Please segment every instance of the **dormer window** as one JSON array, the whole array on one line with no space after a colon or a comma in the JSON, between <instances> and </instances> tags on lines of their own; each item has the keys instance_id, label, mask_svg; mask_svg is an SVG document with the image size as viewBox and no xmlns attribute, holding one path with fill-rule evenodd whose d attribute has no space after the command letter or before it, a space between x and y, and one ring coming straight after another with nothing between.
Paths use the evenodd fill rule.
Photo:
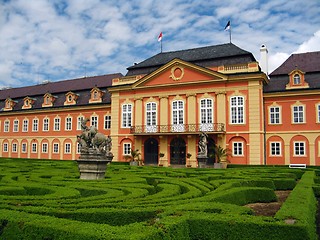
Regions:
<instances>
[{"instance_id":1,"label":"dormer window","mask_svg":"<svg viewBox=\"0 0 320 240\"><path fill-rule=\"evenodd\" d=\"M91 98L89 99L89 103L98 103L102 102L102 97L104 93L104 92L99 89L100 88L94 87L91 91Z\"/></svg>"},{"instance_id":2,"label":"dormer window","mask_svg":"<svg viewBox=\"0 0 320 240\"><path fill-rule=\"evenodd\" d=\"M305 77L305 73L302 71L298 69L296 69L294 70L288 74L289 76L289 82L286 86L287 91L288 89L305 88L309 88L309 84L306 82Z\"/></svg>"},{"instance_id":3,"label":"dormer window","mask_svg":"<svg viewBox=\"0 0 320 240\"><path fill-rule=\"evenodd\" d=\"M5 106L3 110L5 111L9 111L14 109L13 108L17 102L17 101L12 100L11 98L7 98L5 101Z\"/></svg>"},{"instance_id":4,"label":"dormer window","mask_svg":"<svg viewBox=\"0 0 320 240\"><path fill-rule=\"evenodd\" d=\"M76 100L77 100L79 95L76 94L70 91L70 93L69 91L66 95L66 102L65 100L64 105L72 105L76 104Z\"/></svg>"},{"instance_id":5,"label":"dormer window","mask_svg":"<svg viewBox=\"0 0 320 240\"><path fill-rule=\"evenodd\" d=\"M293 78L293 83L294 85L298 85L302 83L301 82L300 75L299 74L295 74Z\"/></svg>"},{"instance_id":6,"label":"dormer window","mask_svg":"<svg viewBox=\"0 0 320 240\"><path fill-rule=\"evenodd\" d=\"M42 107L49 107L53 106L53 104L57 97L52 95L53 94L47 93L44 95L44 101L42 105Z\"/></svg>"},{"instance_id":7,"label":"dormer window","mask_svg":"<svg viewBox=\"0 0 320 240\"><path fill-rule=\"evenodd\" d=\"M23 101L24 101L24 103L22 107L22 109L28 109L32 108L33 105L36 99L28 97L25 97Z\"/></svg>"}]
</instances>

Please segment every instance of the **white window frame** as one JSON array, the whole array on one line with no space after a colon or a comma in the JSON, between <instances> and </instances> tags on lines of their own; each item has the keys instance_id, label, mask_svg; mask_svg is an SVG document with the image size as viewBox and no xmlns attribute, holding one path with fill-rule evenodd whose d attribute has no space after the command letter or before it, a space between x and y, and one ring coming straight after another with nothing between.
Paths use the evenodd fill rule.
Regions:
<instances>
[{"instance_id":1,"label":"white window frame","mask_svg":"<svg viewBox=\"0 0 320 240\"><path fill-rule=\"evenodd\" d=\"M18 147L17 143L12 143L12 151L13 153L17 153L18 151Z\"/></svg>"},{"instance_id":2,"label":"white window frame","mask_svg":"<svg viewBox=\"0 0 320 240\"><path fill-rule=\"evenodd\" d=\"M43 119L43 131L49 131L49 117L48 119L47 117Z\"/></svg>"},{"instance_id":3,"label":"white window frame","mask_svg":"<svg viewBox=\"0 0 320 240\"><path fill-rule=\"evenodd\" d=\"M131 155L131 143L124 143L123 146L123 155Z\"/></svg>"},{"instance_id":4,"label":"white window frame","mask_svg":"<svg viewBox=\"0 0 320 240\"><path fill-rule=\"evenodd\" d=\"M209 98L203 98L205 99L200 99L200 118L199 116L200 122L200 131L213 131L213 100Z\"/></svg>"},{"instance_id":5,"label":"white window frame","mask_svg":"<svg viewBox=\"0 0 320 240\"><path fill-rule=\"evenodd\" d=\"M52 150L54 154L58 154L59 152L59 143L53 143L53 146Z\"/></svg>"},{"instance_id":6,"label":"white window frame","mask_svg":"<svg viewBox=\"0 0 320 240\"><path fill-rule=\"evenodd\" d=\"M19 130L19 120L17 119L16 118L13 122L13 132L18 132Z\"/></svg>"},{"instance_id":7,"label":"white window frame","mask_svg":"<svg viewBox=\"0 0 320 240\"><path fill-rule=\"evenodd\" d=\"M232 156L244 156L244 142L233 142L232 145Z\"/></svg>"},{"instance_id":8,"label":"white window frame","mask_svg":"<svg viewBox=\"0 0 320 240\"><path fill-rule=\"evenodd\" d=\"M32 143L31 150L32 153L37 153L37 143Z\"/></svg>"},{"instance_id":9,"label":"white window frame","mask_svg":"<svg viewBox=\"0 0 320 240\"><path fill-rule=\"evenodd\" d=\"M42 153L48 153L48 143L42 143Z\"/></svg>"},{"instance_id":10,"label":"white window frame","mask_svg":"<svg viewBox=\"0 0 320 240\"><path fill-rule=\"evenodd\" d=\"M84 116L78 116L77 119L77 130L82 130L81 126L83 119L84 121Z\"/></svg>"},{"instance_id":11,"label":"white window frame","mask_svg":"<svg viewBox=\"0 0 320 240\"><path fill-rule=\"evenodd\" d=\"M293 85L300 85L301 83L301 76L298 74L294 74L293 79Z\"/></svg>"},{"instance_id":12,"label":"white window frame","mask_svg":"<svg viewBox=\"0 0 320 240\"><path fill-rule=\"evenodd\" d=\"M270 142L270 156L282 156L281 149L281 142Z\"/></svg>"},{"instance_id":13,"label":"white window frame","mask_svg":"<svg viewBox=\"0 0 320 240\"><path fill-rule=\"evenodd\" d=\"M21 148L21 152L23 153L27 153L27 143L22 143Z\"/></svg>"},{"instance_id":14,"label":"white window frame","mask_svg":"<svg viewBox=\"0 0 320 240\"><path fill-rule=\"evenodd\" d=\"M111 129L111 115L105 115L105 117L104 121L105 119L104 124L104 129Z\"/></svg>"},{"instance_id":15,"label":"white window frame","mask_svg":"<svg viewBox=\"0 0 320 240\"><path fill-rule=\"evenodd\" d=\"M124 104L121 106L122 114L122 125L121 123L122 128L131 128L132 124L132 111L133 107L132 104Z\"/></svg>"},{"instance_id":16,"label":"white window frame","mask_svg":"<svg viewBox=\"0 0 320 240\"><path fill-rule=\"evenodd\" d=\"M39 126L39 119L35 118L34 120L33 118L32 131L33 132L38 132Z\"/></svg>"},{"instance_id":17,"label":"white window frame","mask_svg":"<svg viewBox=\"0 0 320 240\"><path fill-rule=\"evenodd\" d=\"M318 123L320 123L320 104L318 104L316 108L317 124Z\"/></svg>"},{"instance_id":18,"label":"white window frame","mask_svg":"<svg viewBox=\"0 0 320 240\"><path fill-rule=\"evenodd\" d=\"M293 144L293 155L296 156L306 156L306 142L302 141L295 141Z\"/></svg>"},{"instance_id":19,"label":"white window frame","mask_svg":"<svg viewBox=\"0 0 320 240\"><path fill-rule=\"evenodd\" d=\"M77 142L77 148L76 153L79 154L81 153L81 146L79 142Z\"/></svg>"},{"instance_id":20,"label":"white window frame","mask_svg":"<svg viewBox=\"0 0 320 240\"><path fill-rule=\"evenodd\" d=\"M147 103L146 104L146 117L145 121L146 125L146 131L149 132L156 132L157 130L157 103L155 102L149 102Z\"/></svg>"},{"instance_id":21,"label":"white window frame","mask_svg":"<svg viewBox=\"0 0 320 240\"><path fill-rule=\"evenodd\" d=\"M91 116L91 117L90 120L91 118L90 124L91 122L91 126L93 126L98 129L98 116L94 115L95 116Z\"/></svg>"},{"instance_id":22,"label":"white window frame","mask_svg":"<svg viewBox=\"0 0 320 240\"><path fill-rule=\"evenodd\" d=\"M281 108L278 106L273 106L269 107L269 124L281 124Z\"/></svg>"},{"instance_id":23,"label":"white window frame","mask_svg":"<svg viewBox=\"0 0 320 240\"><path fill-rule=\"evenodd\" d=\"M184 101L180 100L173 100L171 106L172 120L171 118L172 126L172 131L175 132L184 132L184 120L185 122L184 115L185 112L184 107Z\"/></svg>"},{"instance_id":24,"label":"white window frame","mask_svg":"<svg viewBox=\"0 0 320 240\"><path fill-rule=\"evenodd\" d=\"M5 120L4 123L4 132L9 132L10 125L10 121L9 120Z\"/></svg>"},{"instance_id":25,"label":"white window frame","mask_svg":"<svg viewBox=\"0 0 320 240\"><path fill-rule=\"evenodd\" d=\"M54 125L53 128L54 126L54 131L60 131L61 119L57 117L55 118L54 119Z\"/></svg>"},{"instance_id":26,"label":"white window frame","mask_svg":"<svg viewBox=\"0 0 320 240\"><path fill-rule=\"evenodd\" d=\"M28 121L28 119L24 119L23 122L23 127L22 132L28 132L29 119Z\"/></svg>"},{"instance_id":27,"label":"white window frame","mask_svg":"<svg viewBox=\"0 0 320 240\"><path fill-rule=\"evenodd\" d=\"M303 105L294 105L296 106L292 106L292 123L297 124L305 123L305 106Z\"/></svg>"},{"instance_id":28,"label":"white window frame","mask_svg":"<svg viewBox=\"0 0 320 240\"><path fill-rule=\"evenodd\" d=\"M64 152L66 154L71 154L72 153L71 149L72 151L71 147L71 143L65 143Z\"/></svg>"},{"instance_id":29,"label":"white window frame","mask_svg":"<svg viewBox=\"0 0 320 240\"><path fill-rule=\"evenodd\" d=\"M65 130L68 131L72 131L72 117L69 116L65 118Z\"/></svg>"},{"instance_id":30,"label":"white window frame","mask_svg":"<svg viewBox=\"0 0 320 240\"><path fill-rule=\"evenodd\" d=\"M9 144L8 143L4 143L3 146L3 152L8 152L9 150Z\"/></svg>"},{"instance_id":31,"label":"white window frame","mask_svg":"<svg viewBox=\"0 0 320 240\"><path fill-rule=\"evenodd\" d=\"M231 97L230 98L230 124L244 124L245 122L245 98L242 96L233 96Z\"/></svg>"}]
</instances>

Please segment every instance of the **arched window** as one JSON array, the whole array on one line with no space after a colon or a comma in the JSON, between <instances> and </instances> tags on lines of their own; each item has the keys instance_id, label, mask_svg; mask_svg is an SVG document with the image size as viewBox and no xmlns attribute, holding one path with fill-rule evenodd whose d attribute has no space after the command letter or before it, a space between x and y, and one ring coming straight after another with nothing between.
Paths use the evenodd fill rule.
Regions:
<instances>
[{"instance_id":1,"label":"arched window","mask_svg":"<svg viewBox=\"0 0 320 240\"><path fill-rule=\"evenodd\" d=\"M296 85L301 84L300 74L299 76L299 74L295 74L293 78L293 84Z\"/></svg>"}]
</instances>

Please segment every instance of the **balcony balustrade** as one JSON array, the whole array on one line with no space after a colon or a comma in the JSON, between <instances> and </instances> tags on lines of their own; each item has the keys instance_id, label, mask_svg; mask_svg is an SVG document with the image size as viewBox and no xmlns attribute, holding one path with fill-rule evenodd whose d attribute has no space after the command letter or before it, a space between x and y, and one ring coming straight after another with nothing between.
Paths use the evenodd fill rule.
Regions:
<instances>
[{"instance_id":1,"label":"balcony balustrade","mask_svg":"<svg viewBox=\"0 0 320 240\"><path fill-rule=\"evenodd\" d=\"M153 134L157 135L164 134L173 134L186 133L186 134L195 133L206 132L211 133L209 132L216 133L224 133L225 131L225 124L221 123L210 123L206 124L187 124L165 125L155 125L149 126L145 125L137 126L132 126L130 130L132 130L130 132L135 135L142 135L149 134L147 135Z\"/></svg>"}]
</instances>

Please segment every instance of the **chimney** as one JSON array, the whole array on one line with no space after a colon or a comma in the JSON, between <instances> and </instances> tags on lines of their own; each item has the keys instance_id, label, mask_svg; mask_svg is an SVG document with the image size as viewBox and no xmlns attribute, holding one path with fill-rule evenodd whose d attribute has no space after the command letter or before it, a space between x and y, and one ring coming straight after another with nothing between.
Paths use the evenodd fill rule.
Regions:
<instances>
[{"instance_id":1,"label":"chimney","mask_svg":"<svg viewBox=\"0 0 320 240\"><path fill-rule=\"evenodd\" d=\"M260 65L261 69L264 73L268 75L268 51L266 45L263 44L260 49Z\"/></svg>"}]
</instances>

